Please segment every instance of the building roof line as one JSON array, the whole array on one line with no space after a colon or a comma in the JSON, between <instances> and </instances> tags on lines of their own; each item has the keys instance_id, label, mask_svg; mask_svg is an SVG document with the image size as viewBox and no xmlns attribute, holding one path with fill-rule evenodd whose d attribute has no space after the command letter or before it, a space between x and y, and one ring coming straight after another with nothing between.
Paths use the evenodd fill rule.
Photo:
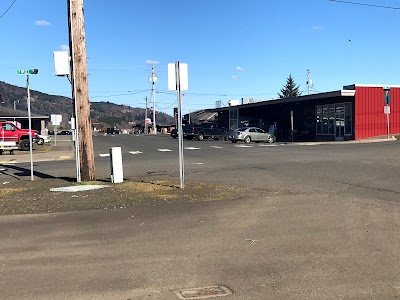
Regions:
<instances>
[{"instance_id":1,"label":"building roof line","mask_svg":"<svg viewBox=\"0 0 400 300\"><path fill-rule=\"evenodd\" d=\"M385 87L400 88L400 85L382 84L353 84L351 85L347 85L342 88L346 90L353 89L356 87L376 87L381 88Z\"/></svg>"}]
</instances>

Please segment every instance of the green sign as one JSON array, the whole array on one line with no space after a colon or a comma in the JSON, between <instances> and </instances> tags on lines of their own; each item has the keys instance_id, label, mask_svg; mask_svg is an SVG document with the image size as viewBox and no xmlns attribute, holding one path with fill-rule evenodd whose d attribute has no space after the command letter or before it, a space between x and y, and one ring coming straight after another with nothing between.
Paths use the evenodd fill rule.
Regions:
<instances>
[{"instance_id":1,"label":"green sign","mask_svg":"<svg viewBox=\"0 0 400 300\"><path fill-rule=\"evenodd\" d=\"M38 74L38 69L18 69L17 72L18 75L27 75Z\"/></svg>"}]
</instances>

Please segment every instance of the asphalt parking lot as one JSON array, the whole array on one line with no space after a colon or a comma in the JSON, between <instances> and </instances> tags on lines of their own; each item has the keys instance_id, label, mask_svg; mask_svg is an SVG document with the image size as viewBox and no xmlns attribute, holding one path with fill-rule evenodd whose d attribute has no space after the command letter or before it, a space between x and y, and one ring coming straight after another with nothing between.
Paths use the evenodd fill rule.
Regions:
<instances>
[{"instance_id":1,"label":"asphalt parking lot","mask_svg":"<svg viewBox=\"0 0 400 300\"><path fill-rule=\"evenodd\" d=\"M221 299L400 299L400 210L399 201L400 187L398 183L400 162L398 141L366 144L278 144L274 146L255 144L245 147L222 141L187 141L185 145L185 160L186 180L192 182L219 182L237 187L246 186L249 193L240 199L213 202L166 204L161 206L55 214L0 217L0 239L0 288L3 299L178 299L176 292L183 289L225 285L234 293ZM121 136L95 136L96 166L97 176L107 178L109 174L109 157L99 156L108 152L109 147L121 146L123 151L124 171L126 177L165 178L179 180L177 141L165 136ZM40 173L55 176L74 175L74 161L37 162L35 167Z\"/></svg>"}]
</instances>

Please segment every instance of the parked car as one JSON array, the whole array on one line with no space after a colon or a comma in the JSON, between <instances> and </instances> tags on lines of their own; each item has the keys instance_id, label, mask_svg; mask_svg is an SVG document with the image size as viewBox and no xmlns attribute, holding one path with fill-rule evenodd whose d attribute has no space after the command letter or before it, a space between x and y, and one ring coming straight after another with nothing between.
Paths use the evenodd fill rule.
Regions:
<instances>
[{"instance_id":1,"label":"parked car","mask_svg":"<svg viewBox=\"0 0 400 300\"><path fill-rule=\"evenodd\" d=\"M107 134L120 134L121 132L121 130L120 129L116 127L111 127L113 128L107 128L106 131Z\"/></svg>"},{"instance_id":2,"label":"parked car","mask_svg":"<svg viewBox=\"0 0 400 300\"><path fill-rule=\"evenodd\" d=\"M63 130L57 134L61 135L71 135L71 131L69 130Z\"/></svg>"},{"instance_id":3,"label":"parked car","mask_svg":"<svg viewBox=\"0 0 400 300\"><path fill-rule=\"evenodd\" d=\"M36 142L38 145L42 145L46 143L50 143L51 141L51 136L47 135L41 135L39 134L37 139Z\"/></svg>"},{"instance_id":4,"label":"parked car","mask_svg":"<svg viewBox=\"0 0 400 300\"><path fill-rule=\"evenodd\" d=\"M263 129L255 127L241 127L229 133L228 139L232 141L232 143L236 143L238 141L243 141L244 143L257 142L263 142L274 143L276 139L275 140L275 136L271 134L264 131Z\"/></svg>"},{"instance_id":5,"label":"parked car","mask_svg":"<svg viewBox=\"0 0 400 300\"><path fill-rule=\"evenodd\" d=\"M221 139L224 137L225 133L225 129L218 126L218 124L212 123L204 123L200 124L186 124L183 129L183 137L189 140L195 138L200 141L204 139L211 138L215 140Z\"/></svg>"},{"instance_id":6,"label":"parked car","mask_svg":"<svg viewBox=\"0 0 400 300\"><path fill-rule=\"evenodd\" d=\"M170 133L171 137L175 139L178 137L178 130L176 129L172 129Z\"/></svg>"}]
</instances>

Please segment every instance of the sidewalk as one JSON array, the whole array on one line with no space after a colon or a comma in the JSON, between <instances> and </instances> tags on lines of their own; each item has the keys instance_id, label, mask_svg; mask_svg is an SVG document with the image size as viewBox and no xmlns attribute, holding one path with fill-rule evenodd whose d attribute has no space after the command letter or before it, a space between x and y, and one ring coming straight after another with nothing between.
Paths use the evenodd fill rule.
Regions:
<instances>
[{"instance_id":1,"label":"sidewalk","mask_svg":"<svg viewBox=\"0 0 400 300\"><path fill-rule=\"evenodd\" d=\"M74 144L70 141L64 141L60 140L62 141L57 141L57 146L54 146L54 142L52 142L52 147L50 151L46 152L37 152L33 151L33 162L46 161L63 160L68 159L72 159L75 157L74 150ZM4 155L0 155L0 164L8 164L23 163L30 162L30 151L23 151L16 150L14 155L10 155L8 151Z\"/></svg>"},{"instance_id":2,"label":"sidewalk","mask_svg":"<svg viewBox=\"0 0 400 300\"><path fill-rule=\"evenodd\" d=\"M311 142L290 142L287 144L306 145L315 145L334 144L357 144L361 143L365 144L368 143L387 142L396 141L400 136L392 136L388 138L386 137L388 136L383 136L381 137L377 137L364 139L360 140L340 141L331 141Z\"/></svg>"}]
</instances>

